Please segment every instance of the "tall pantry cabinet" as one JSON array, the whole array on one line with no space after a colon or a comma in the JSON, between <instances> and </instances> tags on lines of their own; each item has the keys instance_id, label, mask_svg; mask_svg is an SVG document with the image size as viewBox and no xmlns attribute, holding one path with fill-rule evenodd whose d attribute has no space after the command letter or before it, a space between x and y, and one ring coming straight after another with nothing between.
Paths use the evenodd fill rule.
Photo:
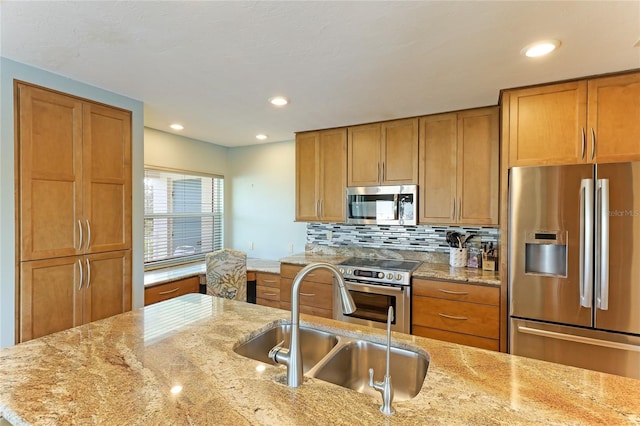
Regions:
<instances>
[{"instance_id":1,"label":"tall pantry cabinet","mask_svg":"<svg viewBox=\"0 0 640 426\"><path fill-rule=\"evenodd\" d=\"M21 342L130 310L132 303L131 250L131 112L93 102L23 83L16 83L17 131L17 250L19 254L18 333L17 340Z\"/></svg>"}]
</instances>

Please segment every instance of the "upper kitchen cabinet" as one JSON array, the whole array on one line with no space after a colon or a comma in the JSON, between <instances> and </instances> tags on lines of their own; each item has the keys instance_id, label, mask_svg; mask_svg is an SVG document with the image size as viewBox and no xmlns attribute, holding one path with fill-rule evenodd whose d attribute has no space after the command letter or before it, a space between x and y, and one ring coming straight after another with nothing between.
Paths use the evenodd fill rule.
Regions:
<instances>
[{"instance_id":1,"label":"upper kitchen cabinet","mask_svg":"<svg viewBox=\"0 0 640 426\"><path fill-rule=\"evenodd\" d=\"M459 112L427 116L420 119L419 223L424 224L451 224L498 225L499 179L499 119L497 106Z\"/></svg>"},{"instance_id":2,"label":"upper kitchen cabinet","mask_svg":"<svg viewBox=\"0 0 640 426\"><path fill-rule=\"evenodd\" d=\"M366 186L416 184L418 177L418 119L414 118L349 127L348 132L348 186Z\"/></svg>"},{"instance_id":3,"label":"upper kitchen cabinet","mask_svg":"<svg viewBox=\"0 0 640 426\"><path fill-rule=\"evenodd\" d=\"M602 162L622 162L640 159L640 109L640 73L636 73L521 89L510 90L503 92L503 106L508 108L505 115L509 119L502 125L507 125L509 152L509 166L551 165Z\"/></svg>"},{"instance_id":4,"label":"upper kitchen cabinet","mask_svg":"<svg viewBox=\"0 0 640 426\"><path fill-rule=\"evenodd\" d=\"M131 248L131 117L130 112L95 104L62 94L19 83L19 210L21 261L26 261Z\"/></svg>"},{"instance_id":5,"label":"upper kitchen cabinet","mask_svg":"<svg viewBox=\"0 0 640 426\"><path fill-rule=\"evenodd\" d=\"M345 202L347 154L347 132L345 128L319 131L296 133L296 220L311 222L345 222Z\"/></svg>"}]
</instances>

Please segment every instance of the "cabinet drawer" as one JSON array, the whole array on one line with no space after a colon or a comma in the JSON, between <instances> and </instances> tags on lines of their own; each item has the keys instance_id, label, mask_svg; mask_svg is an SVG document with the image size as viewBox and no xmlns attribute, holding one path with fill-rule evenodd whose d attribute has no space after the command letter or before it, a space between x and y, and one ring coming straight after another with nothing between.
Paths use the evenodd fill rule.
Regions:
<instances>
[{"instance_id":1,"label":"cabinet drawer","mask_svg":"<svg viewBox=\"0 0 640 426\"><path fill-rule=\"evenodd\" d=\"M412 291L414 296L421 296L475 303L485 304L499 306L499 288L463 283L459 283L444 281L434 281L430 280L414 279L412 282Z\"/></svg>"},{"instance_id":2,"label":"cabinet drawer","mask_svg":"<svg viewBox=\"0 0 640 426\"><path fill-rule=\"evenodd\" d=\"M499 340L486 338L465 334L441 330L418 326L412 326L412 334L415 335L439 340L491 350L499 351Z\"/></svg>"},{"instance_id":3,"label":"cabinet drawer","mask_svg":"<svg viewBox=\"0 0 640 426\"><path fill-rule=\"evenodd\" d=\"M267 287L260 285L256 285L256 297L259 299L266 299L274 301L280 301L280 288Z\"/></svg>"},{"instance_id":4,"label":"cabinet drawer","mask_svg":"<svg viewBox=\"0 0 640 426\"><path fill-rule=\"evenodd\" d=\"M198 276L192 277L174 281L159 285L145 288L145 306L182 295L192 293L198 293L199 291L200 281Z\"/></svg>"},{"instance_id":5,"label":"cabinet drawer","mask_svg":"<svg viewBox=\"0 0 640 426\"><path fill-rule=\"evenodd\" d=\"M302 283L300 290L300 305L311 306L329 310L332 310L333 286L321 283L311 282L304 280ZM291 303L291 292L292 280L288 278L281 278L280 297L282 302Z\"/></svg>"},{"instance_id":6,"label":"cabinet drawer","mask_svg":"<svg viewBox=\"0 0 640 426\"><path fill-rule=\"evenodd\" d=\"M256 272L256 282L257 286L262 286L267 287L278 288L279 290L280 284L280 275L276 274L267 273L261 272Z\"/></svg>"},{"instance_id":7,"label":"cabinet drawer","mask_svg":"<svg viewBox=\"0 0 640 426\"><path fill-rule=\"evenodd\" d=\"M305 281L311 281L320 283L331 284L333 283L333 274L325 269L317 269L305 275ZM287 278L293 280L302 267L298 265L282 264L281 267L281 278Z\"/></svg>"},{"instance_id":8,"label":"cabinet drawer","mask_svg":"<svg viewBox=\"0 0 640 426\"><path fill-rule=\"evenodd\" d=\"M495 339L499 339L499 307L440 299L413 296L413 324L419 326L474 335Z\"/></svg>"},{"instance_id":9,"label":"cabinet drawer","mask_svg":"<svg viewBox=\"0 0 640 426\"><path fill-rule=\"evenodd\" d=\"M256 304L259 305L271 307L276 308L280 308L280 302L276 300L271 300L258 297L256 299Z\"/></svg>"},{"instance_id":10,"label":"cabinet drawer","mask_svg":"<svg viewBox=\"0 0 640 426\"><path fill-rule=\"evenodd\" d=\"M324 309L319 307L300 305L300 313L311 315L328 318L333 318L332 314L332 310L328 309ZM281 309L291 310L291 304L286 302L281 302L280 305Z\"/></svg>"}]
</instances>

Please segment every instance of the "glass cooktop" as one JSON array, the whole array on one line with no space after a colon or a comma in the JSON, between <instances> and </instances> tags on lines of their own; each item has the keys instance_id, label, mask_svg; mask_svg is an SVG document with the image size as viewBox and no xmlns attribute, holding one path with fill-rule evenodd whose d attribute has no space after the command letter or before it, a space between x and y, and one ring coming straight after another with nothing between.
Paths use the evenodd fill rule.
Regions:
<instances>
[{"instance_id":1,"label":"glass cooktop","mask_svg":"<svg viewBox=\"0 0 640 426\"><path fill-rule=\"evenodd\" d=\"M339 265L354 268L374 268L395 271L402 271L411 272L419 266L421 262L416 261L389 259L363 258L353 257L339 263Z\"/></svg>"}]
</instances>

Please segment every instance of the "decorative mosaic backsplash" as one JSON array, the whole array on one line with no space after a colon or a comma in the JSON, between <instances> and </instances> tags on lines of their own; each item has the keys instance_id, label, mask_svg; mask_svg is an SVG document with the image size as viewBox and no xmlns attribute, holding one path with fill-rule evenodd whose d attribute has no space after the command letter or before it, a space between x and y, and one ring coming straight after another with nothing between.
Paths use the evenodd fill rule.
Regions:
<instances>
[{"instance_id":1,"label":"decorative mosaic backsplash","mask_svg":"<svg viewBox=\"0 0 640 426\"><path fill-rule=\"evenodd\" d=\"M481 243L493 243L497 248L499 239L499 228L476 227L427 226L423 225L414 226L378 225L357 225L314 223L307 223L307 244L334 247L356 247L416 251L416 252L449 253L449 247L445 238L447 231L456 231L462 234L477 234L470 240L469 245L479 247Z\"/></svg>"}]
</instances>

